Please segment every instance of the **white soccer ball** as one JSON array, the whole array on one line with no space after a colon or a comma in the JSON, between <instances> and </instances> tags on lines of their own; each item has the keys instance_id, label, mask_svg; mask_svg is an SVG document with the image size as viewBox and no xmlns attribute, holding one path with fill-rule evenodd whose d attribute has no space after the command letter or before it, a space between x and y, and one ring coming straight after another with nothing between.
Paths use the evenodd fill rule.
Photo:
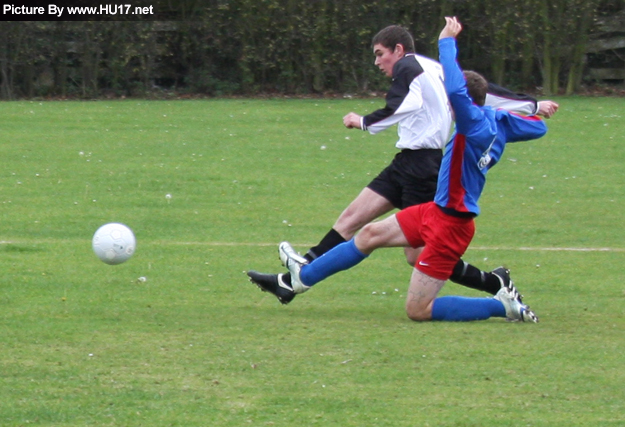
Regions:
<instances>
[{"instance_id":1,"label":"white soccer ball","mask_svg":"<svg viewBox=\"0 0 625 427\"><path fill-rule=\"evenodd\" d=\"M135 251L136 245L136 240L132 230L123 224L119 223L109 223L102 226L95 232L92 242L92 247L97 257L102 261L107 264L113 265L120 264L128 260L132 256Z\"/></svg>"}]
</instances>

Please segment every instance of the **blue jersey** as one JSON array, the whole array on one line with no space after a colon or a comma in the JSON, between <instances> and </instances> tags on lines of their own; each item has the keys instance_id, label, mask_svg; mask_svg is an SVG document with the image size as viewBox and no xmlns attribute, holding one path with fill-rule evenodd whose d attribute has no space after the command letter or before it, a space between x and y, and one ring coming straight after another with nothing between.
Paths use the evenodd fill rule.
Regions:
<instances>
[{"instance_id":1,"label":"blue jersey","mask_svg":"<svg viewBox=\"0 0 625 427\"><path fill-rule=\"evenodd\" d=\"M507 142L525 141L542 137L547 129L544 121L536 116L522 116L503 110L494 110L490 107L475 105L469 95L464 76L456 60L457 51L454 37L439 40L439 53L445 76L445 86L456 120L455 131L446 146L438 179L435 203L451 214L476 215L480 213L478 201L484 187L487 171L500 160Z\"/></svg>"}]
</instances>

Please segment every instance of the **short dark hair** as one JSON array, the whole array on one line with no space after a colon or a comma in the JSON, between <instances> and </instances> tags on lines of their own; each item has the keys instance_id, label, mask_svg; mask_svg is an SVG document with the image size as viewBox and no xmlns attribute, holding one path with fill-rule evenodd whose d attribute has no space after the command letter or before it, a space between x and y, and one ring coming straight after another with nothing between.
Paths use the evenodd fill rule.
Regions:
<instances>
[{"instance_id":1,"label":"short dark hair","mask_svg":"<svg viewBox=\"0 0 625 427\"><path fill-rule=\"evenodd\" d=\"M484 77L480 74L474 71L468 71L463 72L467 85L468 92L474 103L482 107L485 103L485 100L488 88L488 83Z\"/></svg>"},{"instance_id":2,"label":"short dark hair","mask_svg":"<svg viewBox=\"0 0 625 427\"><path fill-rule=\"evenodd\" d=\"M373 37L372 46L380 44L393 52L397 44L401 44L403 46L406 53L415 53L414 40L411 34L404 28L398 25L391 25L381 30Z\"/></svg>"}]
</instances>

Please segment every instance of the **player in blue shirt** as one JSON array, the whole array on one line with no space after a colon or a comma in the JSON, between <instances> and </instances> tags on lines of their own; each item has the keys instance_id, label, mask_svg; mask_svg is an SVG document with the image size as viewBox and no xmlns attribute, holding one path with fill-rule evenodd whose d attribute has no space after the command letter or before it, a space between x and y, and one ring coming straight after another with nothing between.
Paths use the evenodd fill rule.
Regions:
<instances>
[{"instance_id":1,"label":"player in blue shirt","mask_svg":"<svg viewBox=\"0 0 625 427\"><path fill-rule=\"evenodd\" d=\"M353 267L379 247L402 247L423 248L413 270L406 302L406 311L409 318L418 321L436 320L457 321L483 320L492 317L506 317L510 320L538 322L536 315L518 299L512 288L504 286L493 298L471 298L455 296L436 297L468 246L475 232L474 217L480 213L478 201L484 187L486 174L500 159L506 143L536 139L544 135L547 129L543 121L535 116L522 116L503 110L494 110L484 105L488 84L480 74L468 71L463 73L456 61L457 54L455 38L463 28L456 18L446 17L446 25L439 36L439 54L445 77L445 88L456 120L456 129L446 147L438 179L438 185L434 201L407 208L381 221L368 224L351 240L337 246L322 256L310 262L296 253L288 242L281 243L279 249L281 260L290 271L293 290L301 294L318 282L337 272Z\"/></svg>"}]
</instances>

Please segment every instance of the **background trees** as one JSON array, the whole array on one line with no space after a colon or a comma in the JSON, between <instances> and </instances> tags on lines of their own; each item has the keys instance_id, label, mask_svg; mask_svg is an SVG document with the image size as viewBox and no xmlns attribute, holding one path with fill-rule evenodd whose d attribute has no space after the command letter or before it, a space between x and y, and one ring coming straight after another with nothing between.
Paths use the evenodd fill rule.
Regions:
<instances>
[{"instance_id":1,"label":"background trees","mask_svg":"<svg viewBox=\"0 0 625 427\"><path fill-rule=\"evenodd\" d=\"M495 0L458 1L454 0L319 0L305 2L296 0L210 0L185 3L184 19L179 21L125 22L0 22L0 98L5 99L39 96L144 96L165 91L211 95L268 93L303 94L331 92L348 93L365 93L385 88L387 83L372 65L370 39L380 28L395 23L406 26L414 34L418 52L436 58L436 39L445 15L458 15L465 26L461 51L463 67L478 70L495 82L524 91L541 91L545 94L574 93L588 74L586 64L589 38L606 18L623 13L625 0ZM625 38L625 20L616 20L609 34L617 40L611 50L616 53L616 67L623 62L623 49L618 40Z\"/></svg>"}]
</instances>

